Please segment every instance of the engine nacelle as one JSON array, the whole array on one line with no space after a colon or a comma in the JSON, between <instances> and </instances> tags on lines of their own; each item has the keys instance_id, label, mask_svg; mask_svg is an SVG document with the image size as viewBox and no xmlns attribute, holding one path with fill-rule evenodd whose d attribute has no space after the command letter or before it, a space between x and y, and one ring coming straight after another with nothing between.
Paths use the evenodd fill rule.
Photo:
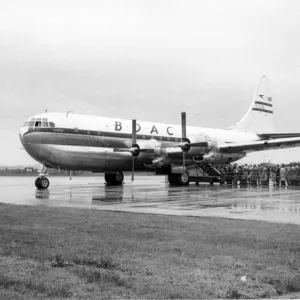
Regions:
<instances>
[{"instance_id":1,"label":"engine nacelle","mask_svg":"<svg viewBox=\"0 0 300 300\"><path fill-rule=\"evenodd\" d=\"M246 154L242 153L228 153L230 154L214 153L213 152L202 156L194 156L193 158L194 162L195 162L199 164L208 164L212 163L217 164L229 163L235 161L236 161L246 156Z\"/></svg>"},{"instance_id":2,"label":"engine nacelle","mask_svg":"<svg viewBox=\"0 0 300 300\"><path fill-rule=\"evenodd\" d=\"M149 139L151 140L139 140L138 139L137 144L139 147L140 151L137 157L138 162L139 161L143 161L143 162L152 160L157 157L161 155L161 143L154 139Z\"/></svg>"},{"instance_id":3,"label":"engine nacelle","mask_svg":"<svg viewBox=\"0 0 300 300\"><path fill-rule=\"evenodd\" d=\"M202 156L212 151L213 150L215 151L218 147L217 142L212 140L209 136L199 135L198 136L194 136L189 138L191 144L199 144L194 146L192 145L189 151L188 152L188 156Z\"/></svg>"}]
</instances>

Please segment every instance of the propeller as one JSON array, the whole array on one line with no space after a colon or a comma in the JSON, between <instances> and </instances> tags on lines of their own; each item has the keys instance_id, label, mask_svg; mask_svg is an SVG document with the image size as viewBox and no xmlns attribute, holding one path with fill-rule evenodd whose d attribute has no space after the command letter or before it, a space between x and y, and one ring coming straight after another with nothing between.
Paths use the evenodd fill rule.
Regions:
<instances>
[{"instance_id":1,"label":"propeller","mask_svg":"<svg viewBox=\"0 0 300 300\"><path fill-rule=\"evenodd\" d=\"M179 146L182 150L183 156L183 174L186 170L186 154L190 149L192 147L208 147L208 143L207 141L191 143L189 139L187 138L186 133L186 113L182 111L181 116L182 135L182 139L179 145Z\"/></svg>"},{"instance_id":2,"label":"propeller","mask_svg":"<svg viewBox=\"0 0 300 300\"><path fill-rule=\"evenodd\" d=\"M137 140L137 135L136 126L137 124L135 119L133 119L132 122L132 144L130 148L114 148L114 152L130 152L132 155L132 172L131 181L134 181L134 171L136 157L139 156L140 153L145 153L154 154L154 152L155 152L153 148L149 148L141 149L136 140Z\"/></svg>"},{"instance_id":3,"label":"propeller","mask_svg":"<svg viewBox=\"0 0 300 300\"><path fill-rule=\"evenodd\" d=\"M189 151L191 147L208 147L208 143L207 141L197 142L191 143L189 139L186 136L186 113L182 111L181 116L182 135L182 139L179 145L179 146L182 150L184 154L185 153Z\"/></svg>"}]
</instances>

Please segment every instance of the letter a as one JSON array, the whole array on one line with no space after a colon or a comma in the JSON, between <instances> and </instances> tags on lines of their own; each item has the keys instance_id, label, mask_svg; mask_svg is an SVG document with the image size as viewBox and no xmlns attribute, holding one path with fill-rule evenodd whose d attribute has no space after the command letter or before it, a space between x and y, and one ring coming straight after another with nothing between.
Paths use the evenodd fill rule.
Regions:
<instances>
[{"instance_id":1,"label":"letter a","mask_svg":"<svg viewBox=\"0 0 300 300\"><path fill-rule=\"evenodd\" d=\"M158 134L157 128L155 126L154 124L150 133L151 134L154 132Z\"/></svg>"}]
</instances>

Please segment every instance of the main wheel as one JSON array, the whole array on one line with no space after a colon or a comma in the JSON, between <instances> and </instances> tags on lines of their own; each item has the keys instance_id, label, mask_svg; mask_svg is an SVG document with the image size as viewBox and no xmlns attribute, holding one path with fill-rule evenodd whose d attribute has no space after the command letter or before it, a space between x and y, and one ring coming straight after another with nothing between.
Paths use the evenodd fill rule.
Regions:
<instances>
[{"instance_id":1,"label":"main wheel","mask_svg":"<svg viewBox=\"0 0 300 300\"><path fill-rule=\"evenodd\" d=\"M187 173L183 173L181 174L168 174L168 180L170 185L173 186L184 186L189 184L189 178Z\"/></svg>"},{"instance_id":2,"label":"main wheel","mask_svg":"<svg viewBox=\"0 0 300 300\"><path fill-rule=\"evenodd\" d=\"M38 189L47 189L49 187L50 183L48 179L49 178L44 177L43 175L42 177L38 177L35 181L35 185L37 188Z\"/></svg>"},{"instance_id":3,"label":"main wheel","mask_svg":"<svg viewBox=\"0 0 300 300\"><path fill-rule=\"evenodd\" d=\"M115 173L115 181L117 185L121 185L123 183L124 177L123 173L119 171Z\"/></svg>"},{"instance_id":4,"label":"main wheel","mask_svg":"<svg viewBox=\"0 0 300 300\"><path fill-rule=\"evenodd\" d=\"M106 173L105 176L105 180L108 185L121 185L123 183L124 177L123 173L119 171L115 173Z\"/></svg>"}]
</instances>

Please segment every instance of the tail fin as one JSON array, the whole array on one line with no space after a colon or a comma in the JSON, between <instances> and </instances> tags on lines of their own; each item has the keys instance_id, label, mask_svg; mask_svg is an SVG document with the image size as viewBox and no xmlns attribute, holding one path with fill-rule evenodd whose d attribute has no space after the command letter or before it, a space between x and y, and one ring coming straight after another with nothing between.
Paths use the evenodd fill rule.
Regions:
<instances>
[{"instance_id":1,"label":"tail fin","mask_svg":"<svg viewBox=\"0 0 300 300\"><path fill-rule=\"evenodd\" d=\"M265 76L262 76L259 81L257 87L254 97L253 101L248 111L242 119L235 125L227 129L243 132L266 133L270 133L274 132L273 115L273 103L271 95L269 79Z\"/></svg>"}]
</instances>

